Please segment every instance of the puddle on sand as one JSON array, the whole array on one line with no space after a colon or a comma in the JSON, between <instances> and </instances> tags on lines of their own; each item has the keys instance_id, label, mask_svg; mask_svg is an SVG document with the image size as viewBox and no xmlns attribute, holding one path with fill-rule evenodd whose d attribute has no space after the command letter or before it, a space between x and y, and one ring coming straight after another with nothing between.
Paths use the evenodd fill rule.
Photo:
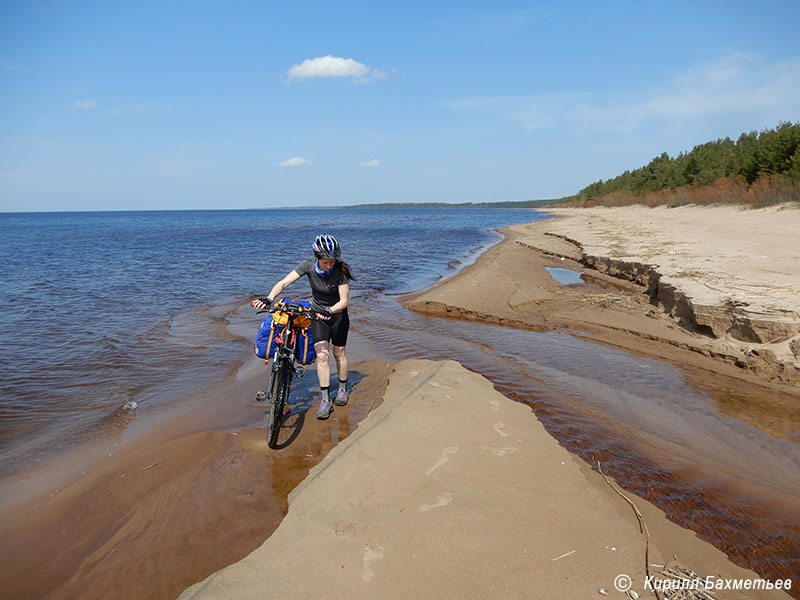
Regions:
<instances>
[{"instance_id":1,"label":"puddle on sand","mask_svg":"<svg viewBox=\"0 0 800 600\"><path fill-rule=\"evenodd\" d=\"M579 285L585 283L579 272L573 270L557 267L545 267L545 268L553 279L559 283L566 285Z\"/></svg>"}]
</instances>

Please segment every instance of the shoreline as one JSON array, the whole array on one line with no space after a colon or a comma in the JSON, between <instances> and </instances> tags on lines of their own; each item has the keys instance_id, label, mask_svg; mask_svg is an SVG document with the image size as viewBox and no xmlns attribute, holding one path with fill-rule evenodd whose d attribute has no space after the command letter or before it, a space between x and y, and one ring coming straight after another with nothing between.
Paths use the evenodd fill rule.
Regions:
<instances>
[{"instance_id":1,"label":"shoreline","mask_svg":"<svg viewBox=\"0 0 800 600\"><path fill-rule=\"evenodd\" d=\"M641 498L632 499L550 437L529 407L500 395L488 380L452 361L405 360L395 365L383 403L365 419L358 431L332 450L290 495L289 513L272 536L247 557L183 591L182 600L259 598L276 594L292 597L404 598L469 597L548 597L614 595L614 582L623 573L631 578L633 591L646 596L645 577L670 577L664 569L727 580L756 580L754 573L733 564L724 554L664 517L662 512ZM748 591L748 598L788 598L783 591ZM715 591L717 599L742 598L739 592ZM288 557L308 557L314 567L302 560L284 560Z\"/></svg>"},{"instance_id":2,"label":"shoreline","mask_svg":"<svg viewBox=\"0 0 800 600\"><path fill-rule=\"evenodd\" d=\"M568 227L569 219L557 219L502 228L507 239L482 255L477 264L423 292L407 296L403 304L421 314L508 326L538 332L557 332L676 366L688 382L709 393L710 406L720 419L733 418L775 438L795 445L800 439L800 388L794 383L797 376L764 360L768 353L753 352L742 367L735 343L723 338L720 345L705 335L685 329L679 319L653 302L646 286L600 272L582 263L584 251L561 236L549 235L554 225ZM624 421L610 429L597 423L589 407L568 402L564 407L534 400L539 415L553 435L592 465L598 455L618 466L613 475L622 486L658 505L673 520L687 523L705 539L711 540L741 564L757 565L769 573L776 566L758 558L766 555L782 557L784 564L776 572L787 573L797 569L800 546L800 530L789 525L797 522L797 485L781 490L773 477L773 487L761 489L759 469L749 469L747 485L730 485L736 478L736 463L703 456L704 441L691 444L704 466L687 461L667 469L672 451L683 453L682 442L670 449L673 432L665 440L657 431L639 431L636 422L629 424L626 414L616 415ZM563 428L562 413L589 409L582 421L608 443L588 443ZM565 268L580 273L584 283L570 286L556 282L544 268ZM731 531L759 531L765 535L760 541L720 533L732 527ZM770 466L793 460L797 447L790 447L786 456L775 456ZM650 483L639 481L643 471ZM583 208L568 211L581 216ZM715 443L728 445L724 436ZM725 467L726 477L716 470ZM752 502L750 511L742 508Z\"/></svg>"},{"instance_id":3,"label":"shoreline","mask_svg":"<svg viewBox=\"0 0 800 600\"><path fill-rule=\"evenodd\" d=\"M350 371L361 378L349 404L324 423L301 417L294 430L304 435L279 451L268 449L263 435L267 409L248 400L263 383L263 363L239 365L237 374L193 400L134 421L135 435L128 430L110 448L99 447L90 458L83 449L68 461L71 475L52 473L49 467L33 474L33 483L23 480L24 493L9 498L0 518L0 588L18 598L102 597L109 594L107 581L115 581L114 598L138 598L156 592L157 597L176 597L184 587L249 553L273 531L285 514L288 494L326 453L354 430L370 409L381 404L387 363L362 356ZM249 476L251 483L244 499L237 499L229 506L223 503L229 495L221 482L235 485ZM208 541L221 542L213 528L222 527L224 549L200 560ZM249 336L251 324L235 321L231 335ZM156 506L166 501L178 507L188 501L191 514ZM471 264L484 248L479 246L466 257ZM226 474L226 461L237 466L238 474ZM300 388L316 380L312 369ZM310 398L296 407L304 411L309 407ZM147 555L146 564L131 567ZM183 489L188 480L195 489Z\"/></svg>"},{"instance_id":4,"label":"shoreline","mask_svg":"<svg viewBox=\"0 0 800 600\"><path fill-rule=\"evenodd\" d=\"M47 529L66 529L49 540L35 540L53 554L69 554L78 542L85 549L80 561L47 565L71 576L61 578L49 597L99 597L109 594L108 581L120 586L116 597L137 597L150 594L157 588L159 597L175 597L186 585L246 556L279 529L291 501L326 468L319 461L336 464L344 450L328 451L355 429L358 440L369 435L357 424L384 401L411 393L402 378L394 378L394 391L384 388L388 363L356 366L366 377L359 383L350 406L338 412L336 421L298 423L304 434L274 456L267 451L256 421L246 427L228 426L219 431L203 431L146 447L159 435L146 436L94 470L91 481L78 481L64 489L51 507ZM450 299L432 307L443 315L539 330L583 330L581 337L644 355L685 361L683 367L701 378L717 369L728 369L725 374L745 389L770 389L781 407L794 397L781 382L764 381L763 373L744 370L719 358L657 336L632 334L610 319L590 325L573 310L569 321L547 312L540 320L513 320L514 311L538 312L548 299L541 292L518 288L508 294L510 313L504 316L460 306L449 289ZM475 261L439 283L404 298L403 304L413 303L428 294L439 294L446 286L462 285L486 269L486 263L514 248L529 266L532 250L509 238L507 230L534 224L525 224L499 230L506 238L482 250ZM591 282L558 296L558 302L571 302L590 293L600 295L596 314L615 310L615 296L606 296L612 292L625 296L645 294L639 286L585 269ZM22 560L6 547L6 577L0 577L2 588L20 597L40 597L34 589L22 590L20 580L42 581L41 565L29 571L14 568ZM92 515L85 505L87 492L112 495L118 512ZM226 410L256 383L238 381L209 410ZM566 245L541 259L558 268L580 261L567 256L571 243L563 240ZM87 522L99 537L88 539L89 531L77 542L68 535L86 527L63 528L63 523ZM663 518L660 509L644 509L648 523ZM589 465L568 454L590 478L598 476ZM183 531L176 546L164 542L177 531ZM781 430L782 423L763 425L773 435ZM164 503L178 506L178 513L164 512ZM199 535L194 529L203 520L207 522ZM213 557L204 556L210 546L216 549ZM687 538L696 539L690 530L681 530ZM500 396L507 403L530 408ZM647 501L634 497L637 506ZM665 332L676 333L666 323ZM639 301L630 306L644 307Z\"/></svg>"},{"instance_id":5,"label":"shoreline","mask_svg":"<svg viewBox=\"0 0 800 600\"><path fill-rule=\"evenodd\" d=\"M714 339L719 353L732 356L737 366L792 384L799 384L800 354L800 253L788 240L800 229L800 204L791 203L766 209L747 209L720 206L647 209L636 207L619 212L591 210L582 214L567 210L551 211L562 217L548 227L548 234L561 237L580 247L582 263L598 271L646 286L647 296L683 328ZM621 237L618 229L624 229L627 235ZM577 237L580 241L569 239L568 234ZM764 354L764 361L754 360Z\"/></svg>"},{"instance_id":6,"label":"shoreline","mask_svg":"<svg viewBox=\"0 0 800 600\"><path fill-rule=\"evenodd\" d=\"M693 370L707 371L794 396L800 391L800 314L791 310L800 307L800 288L780 291L783 297L795 300L772 319L762 313L758 320L735 303L736 291L733 282L727 295L735 305L700 304L692 295L698 287L685 291L672 279L659 275L658 266L646 264L640 256L609 257L608 244L591 226L599 211L609 214L602 225L610 229L622 209L559 209L547 211L563 215L559 218L499 228L505 239L483 252L477 262L426 290L406 295L403 305L423 314L493 323L537 331L562 330L583 332L588 339L654 358L663 359ZM585 285L563 285L554 280L542 268L563 268L580 273ZM797 260L785 266L795 272L793 281L800 287L800 251ZM753 336L742 341L721 328L726 325L741 337ZM782 340L757 340L780 332ZM800 229L800 210L790 212ZM591 254L581 246L588 240L593 243ZM627 209L635 213L660 209ZM683 255L692 259L691 247ZM496 277L485 273L494 269ZM517 280L504 276L513 273ZM586 217L586 211L598 211ZM707 294L699 299L708 302Z\"/></svg>"},{"instance_id":7,"label":"shoreline","mask_svg":"<svg viewBox=\"0 0 800 600\"><path fill-rule=\"evenodd\" d=\"M288 495L329 450L356 429L371 408L381 403L388 364L378 360L354 365L352 371L360 380L348 406L337 410L337 416L326 422L300 418L286 423L288 435L304 434L280 450L268 450L264 433L265 407L242 404L242 397L251 397L262 384L262 371L231 383L210 402L126 443L32 509L0 521L0 589L13 598L174 598L187 586L250 553L275 530L286 512Z\"/></svg>"},{"instance_id":8,"label":"shoreline","mask_svg":"<svg viewBox=\"0 0 800 600\"><path fill-rule=\"evenodd\" d=\"M275 590L302 592L338 589L354 597L393 596L397 588L407 595L409 581L419 579L430 582L443 578L448 582L439 594L450 594L459 589L459 578L454 578L449 567L454 560L449 544L444 555L431 558L423 564L415 561L426 551L419 545L401 547L403 537L417 535L435 544L436 535L428 528L421 533L405 520L397 529L390 524L406 513L414 513L414 507L397 508L400 501L384 497L364 503L361 486L391 485L378 475L370 475L373 468L379 471L390 465L411 465L418 469L428 464L412 456L417 452L403 445L394 445L394 456L374 456L373 452L380 453L381 444L393 446L382 428L380 434L370 431L383 427L393 411L399 412L409 397L419 393L416 418L406 411L403 418L413 418L415 424L424 425L433 412L447 408L447 424L440 423L441 429L449 433L447 444L460 428L451 422L453 406L446 391L458 389L459 409L466 394L481 387L477 381L465 383L465 390L455 385L458 376L452 374L440 380L432 379L428 381L435 389L431 391L419 384L409 383L424 369L444 369L448 363L431 363L427 361L404 361L396 367L405 376L393 377L384 407L373 415L376 425L368 419L355 439L346 441L329 455L290 496L290 513L276 533L247 558L187 590L181 597L190 600L211 597L256 597L275 582ZM600 320L589 328L584 313L575 314L574 306L568 306L569 320L554 312L538 315L538 319L516 319L510 311L500 314L469 304L480 301L480 291L491 287L481 277L494 274L507 278L510 273L520 274L522 266L530 264L530 249L508 239L508 231L522 226L503 228L506 239L481 254L476 263L428 289L405 297L404 304L419 311L419 302L425 302L423 313L513 326L540 331L582 329L581 338L674 362L689 374L693 373L699 378L722 372L717 377L730 379L739 390L769 390L789 401L797 399L792 389L780 380L774 382L764 370L742 368L710 352L705 353L697 342L688 343L681 339L683 333L674 321L665 318L661 324L664 332L638 331L614 323L615 319ZM644 287L592 272L585 277L592 282L581 288L571 288L576 293L561 293L568 287L552 282L547 274L539 283L558 291L557 304L595 293L603 298L597 313L609 312L620 297L646 296ZM519 593L529 593L530 589L546 589L548 594L558 596L566 579L552 578L525 583L525 571L515 568L513 579L493 576L494 571L503 572L502 568L480 571L480 580L467 578L467 587L455 595L473 595L485 585L515 590ZM411 502L421 501L424 493L438 499L432 504L420 504L419 512L438 510L455 512L457 516L449 518L449 523L474 523L474 515L452 508L456 494L448 493L436 496L423 481L419 494L413 483L404 479L401 487ZM530 306L539 312L548 299L545 290L493 288L487 302L496 309L498 298L507 298L511 311ZM686 537L680 544L680 555L695 543L701 546L700 556L707 557L719 551L697 538L693 532L667 521L663 512L641 497L634 497L635 504L646 506L642 510L647 521L663 519L663 523ZM294 574L292 564L278 572L272 568L280 556L319 552L324 548L322 555L336 557L331 560L318 560L312 573ZM481 548L477 555L456 542L457 549L470 556L468 562L491 563L493 552L504 552L485 537L470 541ZM572 570L566 577L570 589L596 594L599 589L591 585L602 579L583 580ZM551 248L548 266L562 267L567 260L579 263L572 246L559 251ZM438 451L426 445L434 471L457 455L460 447L452 445L442 450L440 460L434 463ZM591 466L559 448L572 461L576 462L584 476L598 485L602 478ZM467 494L463 481L482 477L474 459L470 466L459 472L460 493ZM514 267L500 264L514 245L523 248L524 258ZM519 512L511 510L517 531L500 534L504 546L521 547L513 534L519 531ZM580 525L580 510L568 510L570 527L558 532L592 529ZM525 403L515 403L498 394L497 405L488 400L492 408L514 405L531 412ZM320 502L339 495L344 496L337 509L320 509ZM525 469L516 466L502 480L506 488ZM495 423L494 429L502 444L509 432L503 423ZM497 457L515 453L517 448L495 446ZM385 566L383 559L398 550L400 562ZM427 430L416 439L422 444L441 431ZM773 426L757 423L772 435L778 434L783 423ZM650 303L640 297L623 308L644 307ZM478 423L490 424L485 420L474 421L473 413L466 427L471 433ZM434 582L434 588L418 586L416 590L422 596L436 588ZM527 497L537 510L546 510L533 496ZM739 598L740 594L717 593L720 598ZM650 525L662 541L668 534ZM420 571L435 570L431 577L420 577ZM465 445L478 443L468 432ZM645 575L640 570L630 569L639 580ZM495 537L500 528L489 529L488 537ZM522 479L542 483L542 476ZM391 583L373 585L380 577ZM380 496L382 487L368 487L373 491ZM368 469L367 475L352 475L362 469ZM449 530L443 534L450 541L454 532ZM573 553L567 552L550 560L561 559ZM340 478L349 478L349 484L337 483ZM587 562L582 560L578 569L587 569ZM550 435L544 434L551 444L557 443ZM538 454L528 462L534 463L542 457ZM455 563L464 557L457 551ZM733 566L725 556L726 569ZM487 498L477 504L483 505L492 501ZM342 523L351 519L355 527ZM563 502L574 509L573 502ZM382 539L388 540L389 545L381 544ZM691 569L703 571L695 564ZM477 596L491 597L489 592ZM401 406L395 405L399 395ZM493 447L480 446L484 451ZM481 378L470 372L470 377Z\"/></svg>"}]
</instances>

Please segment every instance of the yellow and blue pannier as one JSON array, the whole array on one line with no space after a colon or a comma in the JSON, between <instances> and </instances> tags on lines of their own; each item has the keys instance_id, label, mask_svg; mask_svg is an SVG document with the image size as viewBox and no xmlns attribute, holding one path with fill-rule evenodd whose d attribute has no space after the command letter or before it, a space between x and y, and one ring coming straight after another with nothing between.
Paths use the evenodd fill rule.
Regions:
<instances>
[{"instance_id":1,"label":"yellow and blue pannier","mask_svg":"<svg viewBox=\"0 0 800 600\"><path fill-rule=\"evenodd\" d=\"M288 315L280 310L273 313L262 321L257 334L255 352L258 357L267 360L274 358L275 351L285 331L288 320ZM295 349L295 357L298 362L305 365L313 363L316 358L310 326L312 320L302 314L293 320L294 330L297 334ZM287 302L297 303L306 308L311 308L311 304L305 300L292 299L288 300L284 298L274 304L279 308Z\"/></svg>"},{"instance_id":2,"label":"yellow and blue pannier","mask_svg":"<svg viewBox=\"0 0 800 600\"><path fill-rule=\"evenodd\" d=\"M264 359L273 359L278 343L278 337L282 334L285 329L285 325L280 325L274 321L271 317L267 317L262 321L257 334L255 348L255 352L258 357Z\"/></svg>"},{"instance_id":3,"label":"yellow and blue pannier","mask_svg":"<svg viewBox=\"0 0 800 600\"><path fill-rule=\"evenodd\" d=\"M297 341L295 349L295 356L297 361L305 366L312 363L316 360L316 355L310 327L298 330Z\"/></svg>"},{"instance_id":4,"label":"yellow and blue pannier","mask_svg":"<svg viewBox=\"0 0 800 600\"><path fill-rule=\"evenodd\" d=\"M307 301L293 298L291 299L284 298L272 304L279 309L289 302L293 303L309 309L311 308L311 303ZM272 313L271 317L277 324L285 326L288 322L288 314L279 310ZM294 319L294 324L303 329L307 329L311 324L311 319L303 314Z\"/></svg>"}]
</instances>

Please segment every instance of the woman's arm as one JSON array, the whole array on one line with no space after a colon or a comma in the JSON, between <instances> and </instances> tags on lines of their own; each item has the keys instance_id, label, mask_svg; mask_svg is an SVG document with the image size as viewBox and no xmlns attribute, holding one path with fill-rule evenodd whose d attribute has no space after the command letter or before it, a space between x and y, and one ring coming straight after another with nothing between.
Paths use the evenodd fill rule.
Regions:
<instances>
[{"instance_id":1,"label":"woman's arm","mask_svg":"<svg viewBox=\"0 0 800 600\"><path fill-rule=\"evenodd\" d=\"M269 293L268 298L275 300L277 295L281 293L284 289L296 281L302 276L293 270L277 283L275 285ZM257 300L253 305L256 308L260 310L266 307L267 305Z\"/></svg>"},{"instance_id":2,"label":"woman's arm","mask_svg":"<svg viewBox=\"0 0 800 600\"><path fill-rule=\"evenodd\" d=\"M349 302L349 284L340 284L338 288L340 300L332 306L329 309L331 313L335 313L343 311L348 306Z\"/></svg>"},{"instance_id":3,"label":"woman's arm","mask_svg":"<svg viewBox=\"0 0 800 600\"><path fill-rule=\"evenodd\" d=\"M293 270L288 274L273 287L268 297L274 300L284 289L296 281L302 276Z\"/></svg>"}]
</instances>

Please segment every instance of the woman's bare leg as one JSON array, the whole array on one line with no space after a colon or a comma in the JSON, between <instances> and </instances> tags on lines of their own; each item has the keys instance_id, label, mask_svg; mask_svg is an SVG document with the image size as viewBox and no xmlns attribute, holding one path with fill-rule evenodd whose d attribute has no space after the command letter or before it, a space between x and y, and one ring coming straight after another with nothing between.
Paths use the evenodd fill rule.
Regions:
<instances>
[{"instance_id":1,"label":"woman's bare leg","mask_svg":"<svg viewBox=\"0 0 800 600\"><path fill-rule=\"evenodd\" d=\"M343 406L347 404L349 397L347 390L347 381L349 370L348 362L344 346L332 346L332 349L336 363L339 382L338 389L334 401L336 405Z\"/></svg>"},{"instance_id":2,"label":"woman's bare leg","mask_svg":"<svg viewBox=\"0 0 800 600\"><path fill-rule=\"evenodd\" d=\"M317 355L316 367L319 383L321 388L328 388L330 384L329 345L328 340L314 343L314 348Z\"/></svg>"},{"instance_id":3,"label":"woman's bare leg","mask_svg":"<svg viewBox=\"0 0 800 600\"><path fill-rule=\"evenodd\" d=\"M332 346L332 351L337 367L337 372L339 380L343 381L347 380L349 373L349 366L346 354L346 346Z\"/></svg>"},{"instance_id":4,"label":"woman's bare leg","mask_svg":"<svg viewBox=\"0 0 800 600\"><path fill-rule=\"evenodd\" d=\"M317 354L317 373L321 389L319 409L316 414L316 419L327 419L333 409L333 404L330 399L329 394L330 376L329 353L329 341L322 341L314 344L315 350Z\"/></svg>"}]
</instances>

